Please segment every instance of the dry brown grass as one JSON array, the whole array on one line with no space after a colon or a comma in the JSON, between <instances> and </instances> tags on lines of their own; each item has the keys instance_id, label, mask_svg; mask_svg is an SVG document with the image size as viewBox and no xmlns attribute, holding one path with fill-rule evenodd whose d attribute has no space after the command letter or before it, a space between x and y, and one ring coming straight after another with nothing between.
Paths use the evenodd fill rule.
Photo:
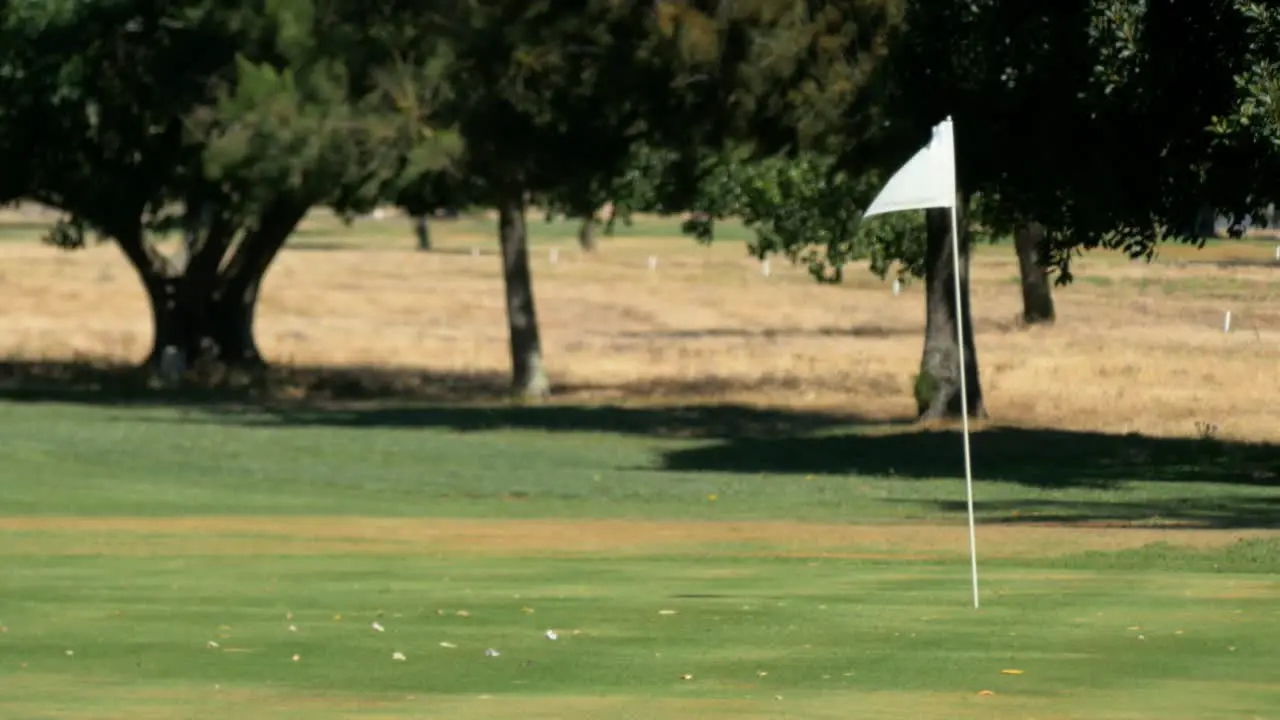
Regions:
<instances>
[{"instance_id":1,"label":"dry brown grass","mask_svg":"<svg viewBox=\"0 0 1280 720\"><path fill-rule=\"evenodd\" d=\"M775 557L933 559L964 556L966 530L963 526L920 523L885 525L840 525L773 521L735 522L608 520L525 520L403 519L364 517L198 517L170 518L124 517L0 517L0 538L10 534L11 541L0 543L0 555L140 555L144 556L221 555L309 555L342 554L551 556L655 554L744 555ZM993 525L982 528L987 557L1043 557L1090 551L1118 551L1160 542L1187 547L1218 547L1245 539L1275 537L1275 531L1112 527L1081 528L1046 525Z\"/></svg>"},{"instance_id":2,"label":"dry brown grass","mask_svg":"<svg viewBox=\"0 0 1280 720\"><path fill-rule=\"evenodd\" d=\"M897 297L870 273L854 270L843 287L816 286L802 270L776 261L768 279L736 242L704 248L684 239L606 239L594 258L562 243L558 264L550 265L545 248L534 251L533 264L544 345L553 381L571 389L564 401L731 401L758 405L836 409L873 418L905 417L913 411L910 387L920 352L924 315L921 288L914 284ZM1280 381L1276 374L1280 337L1280 268L1260 265L1228 267L1199 261L1213 257L1269 260L1274 250L1267 244L1231 244L1209 251L1169 250L1157 264L1132 263L1114 255L1094 255L1079 262L1076 285L1057 291L1059 323L1049 329L1020 329L1016 261L1008 247L983 249L974 266L973 301L985 394L993 419L1006 424L1174 436L1195 434L1197 420L1217 424L1223 438L1280 441ZM416 253L406 224L394 220L395 237L369 220L356 225L344 241L365 233L373 238L365 249L286 250L267 276L257 328L263 351L276 363L348 367L377 366L473 375L508 371L501 279L491 237L469 236L442 222L434 230L441 253ZM108 244L69 254L30 242L0 242L0 355L57 360L78 357L136 361L144 355L150 339L149 317L141 287L120 253ZM1223 311L1232 310L1234 332L1222 334ZM649 254L660 257L656 274L646 269ZM473 245L488 254L470 256Z\"/></svg>"}]
</instances>

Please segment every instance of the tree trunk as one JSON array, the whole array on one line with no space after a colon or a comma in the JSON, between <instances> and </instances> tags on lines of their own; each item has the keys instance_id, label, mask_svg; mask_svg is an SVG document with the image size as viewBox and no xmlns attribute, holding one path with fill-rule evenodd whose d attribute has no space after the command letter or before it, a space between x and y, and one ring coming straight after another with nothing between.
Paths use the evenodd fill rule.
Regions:
<instances>
[{"instance_id":1,"label":"tree trunk","mask_svg":"<svg viewBox=\"0 0 1280 720\"><path fill-rule=\"evenodd\" d=\"M179 366L190 367L203 357L232 368L253 370L264 367L265 363L256 344L253 328L258 282L254 282L243 292L213 295L197 291L190 278L182 276L158 278L147 286L154 326L153 343L146 365L159 372L176 355Z\"/></svg>"},{"instance_id":2,"label":"tree trunk","mask_svg":"<svg viewBox=\"0 0 1280 720\"><path fill-rule=\"evenodd\" d=\"M153 341L146 365L158 374L168 375L174 372L180 373L194 363L201 355L206 337L207 316L186 290L184 278L158 274L144 280L153 320ZM173 370L175 361L177 370Z\"/></svg>"},{"instance_id":3,"label":"tree trunk","mask_svg":"<svg viewBox=\"0 0 1280 720\"><path fill-rule=\"evenodd\" d=\"M1202 238L1214 238L1217 234L1216 226L1217 212L1210 206L1204 205L1197 210L1195 218L1195 227L1194 232L1197 237Z\"/></svg>"},{"instance_id":4,"label":"tree trunk","mask_svg":"<svg viewBox=\"0 0 1280 720\"><path fill-rule=\"evenodd\" d=\"M1045 237L1045 227L1036 222L1029 222L1018 226L1015 230L1014 240L1019 263L1024 312L1023 316L1025 324L1052 324L1056 319L1051 287L1046 269L1041 262L1041 247Z\"/></svg>"},{"instance_id":5,"label":"tree trunk","mask_svg":"<svg viewBox=\"0 0 1280 720\"><path fill-rule=\"evenodd\" d=\"M544 398L550 394L550 384L543 363L529 264L523 193L511 192L499 202L499 228L505 287L513 377L513 390L521 396L532 399Z\"/></svg>"},{"instance_id":6,"label":"tree trunk","mask_svg":"<svg viewBox=\"0 0 1280 720\"><path fill-rule=\"evenodd\" d=\"M915 391L919 420L959 418L964 410L960 393L960 367L956 328L957 318L949 209L926 210L927 236L926 263L926 306L927 318L923 354ZM969 416L986 417L979 378L978 363L973 338L969 297L969 273L971 241L968 230L966 197L962 193L957 198L960 235L960 272L962 303L959 316L964 328L965 374Z\"/></svg>"},{"instance_id":7,"label":"tree trunk","mask_svg":"<svg viewBox=\"0 0 1280 720\"><path fill-rule=\"evenodd\" d=\"M208 333L217 351L217 359L231 367L247 369L261 369L266 364L256 344L254 323L261 284L269 267L289 237L305 215L308 208L306 204L281 200L275 203L264 212L254 229L248 232L224 268L217 289L213 292Z\"/></svg>"},{"instance_id":8,"label":"tree trunk","mask_svg":"<svg viewBox=\"0 0 1280 720\"><path fill-rule=\"evenodd\" d=\"M155 371L167 371L173 366L188 367L204 357L232 368L256 370L266 365L255 342L253 326L260 285L265 272L306 211L305 206L282 201L270 207L247 233L223 267L222 263L234 230L220 221L207 224L202 238L188 237L189 253L182 268L166 261L142 237L140 230L134 237L117 237L118 244L133 264L147 291L153 318L153 345L146 362Z\"/></svg>"},{"instance_id":9,"label":"tree trunk","mask_svg":"<svg viewBox=\"0 0 1280 720\"><path fill-rule=\"evenodd\" d=\"M242 291L238 287L217 297L210 311L207 332L218 352L217 359L230 367L245 369L262 369L266 364L256 343L254 332L254 324L261 277L250 282Z\"/></svg>"},{"instance_id":10,"label":"tree trunk","mask_svg":"<svg viewBox=\"0 0 1280 720\"><path fill-rule=\"evenodd\" d=\"M597 248L597 240L595 232L598 224L597 218L593 216L584 220L580 228L578 236L580 247L584 252L594 252Z\"/></svg>"},{"instance_id":11,"label":"tree trunk","mask_svg":"<svg viewBox=\"0 0 1280 720\"><path fill-rule=\"evenodd\" d=\"M429 251L432 249L428 219L426 215L419 215L414 218L414 228L417 239L417 246L419 251Z\"/></svg>"}]
</instances>

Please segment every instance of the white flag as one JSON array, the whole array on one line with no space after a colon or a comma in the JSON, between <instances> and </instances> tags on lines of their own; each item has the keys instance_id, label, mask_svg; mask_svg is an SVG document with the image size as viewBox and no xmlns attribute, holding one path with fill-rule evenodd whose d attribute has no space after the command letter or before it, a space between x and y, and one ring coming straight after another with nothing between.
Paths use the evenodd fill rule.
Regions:
<instances>
[{"instance_id":1,"label":"white flag","mask_svg":"<svg viewBox=\"0 0 1280 720\"><path fill-rule=\"evenodd\" d=\"M931 141L895 173L863 214L864 218L876 215L900 211L954 206L956 198L954 138L951 118L947 117L943 122L934 127Z\"/></svg>"}]
</instances>

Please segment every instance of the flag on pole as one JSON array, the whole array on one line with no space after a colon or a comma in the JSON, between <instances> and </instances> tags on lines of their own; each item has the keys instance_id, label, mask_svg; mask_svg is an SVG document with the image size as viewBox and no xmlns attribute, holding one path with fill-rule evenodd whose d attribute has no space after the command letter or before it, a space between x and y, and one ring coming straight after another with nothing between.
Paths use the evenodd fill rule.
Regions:
<instances>
[{"instance_id":1,"label":"flag on pole","mask_svg":"<svg viewBox=\"0 0 1280 720\"><path fill-rule=\"evenodd\" d=\"M958 211L956 205L956 171L954 138L952 121L949 116L934 128L931 140L892 176L863 214L863 218L892 212L947 207L950 211L958 360L960 365L959 382L962 408L963 466L967 498L973 606L979 609L979 593L974 501L966 376L966 368L962 302L963 293L960 276Z\"/></svg>"},{"instance_id":2,"label":"flag on pole","mask_svg":"<svg viewBox=\"0 0 1280 720\"><path fill-rule=\"evenodd\" d=\"M956 196L954 137L951 117L934 127L930 143L920 150L894 174L863 214L863 218L899 211L946 207L954 207Z\"/></svg>"}]
</instances>

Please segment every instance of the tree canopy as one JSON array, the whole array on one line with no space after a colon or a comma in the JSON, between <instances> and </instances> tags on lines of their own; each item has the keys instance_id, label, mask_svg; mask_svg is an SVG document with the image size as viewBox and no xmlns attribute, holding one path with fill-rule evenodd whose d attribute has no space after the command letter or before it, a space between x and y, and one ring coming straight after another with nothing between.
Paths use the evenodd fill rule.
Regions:
<instances>
[{"instance_id":1,"label":"tree canopy","mask_svg":"<svg viewBox=\"0 0 1280 720\"><path fill-rule=\"evenodd\" d=\"M107 3L16 3L4 14L0 88L17 101L0 114L0 153L13 160L14 176L3 197L34 199L67 213L50 238L56 245L78 247L90 231L114 240L135 267L151 301L155 326L154 363L167 347L190 359L204 353L237 365L261 362L251 331L258 287L269 264L308 209L324 203L349 212L372 206L405 171L421 166L439 166L452 146L448 133L425 133L418 106L431 100L431 38L405 31L405 8L340 0L285 0L268 4L189 1L160 4L123 0ZM178 228L187 229L184 253L165 252L160 242Z\"/></svg>"}]
</instances>

